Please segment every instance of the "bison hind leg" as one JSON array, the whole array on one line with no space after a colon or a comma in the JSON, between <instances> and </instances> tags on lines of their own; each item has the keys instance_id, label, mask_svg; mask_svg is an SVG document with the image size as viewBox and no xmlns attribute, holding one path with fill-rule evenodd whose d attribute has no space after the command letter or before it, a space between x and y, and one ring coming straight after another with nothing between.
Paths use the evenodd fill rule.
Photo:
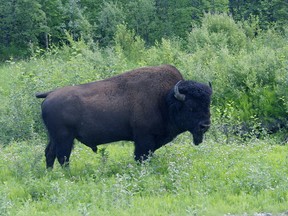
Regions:
<instances>
[{"instance_id":1,"label":"bison hind leg","mask_svg":"<svg viewBox=\"0 0 288 216\"><path fill-rule=\"evenodd\" d=\"M68 139L64 142L58 143L57 148L56 154L58 161L62 167L67 167L69 166L69 162L71 153L73 146L73 137L72 139Z\"/></svg>"},{"instance_id":2,"label":"bison hind leg","mask_svg":"<svg viewBox=\"0 0 288 216\"><path fill-rule=\"evenodd\" d=\"M48 146L51 153L52 149L53 154L49 153L47 154L46 155L46 163L48 168L51 167L52 169L54 161L56 157L58 161L62 167L68 167L69 165L69 161L72 149L73 148L74 138L73 134L67 129L59 129L55 134L53 130L50 136L50 147L48 144L47 148L48 150Z\"/></svg>"},{"instance_id":3,"label":"bison hind leg","mask_svg":"<svg viewBox=\"0 0 288 216\"><path fill-rule=\"evenodd\" d=\"M51 142L50 140L45 150L46 164L46 168L48 169L52 169L54 164L54 162L56 158L56 150L54 146Z\"/></svg>"}]
</instances>

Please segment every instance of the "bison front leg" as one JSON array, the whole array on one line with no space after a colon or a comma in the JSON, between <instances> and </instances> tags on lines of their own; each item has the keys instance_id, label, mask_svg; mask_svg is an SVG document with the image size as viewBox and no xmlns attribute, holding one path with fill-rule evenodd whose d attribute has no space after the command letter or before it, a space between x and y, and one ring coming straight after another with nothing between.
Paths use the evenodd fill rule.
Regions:
<instances>
[{"instance_id":1,"label":"bison front leg","mask_svg":"<svg viewBox=\"0 0 288 216\"><path fill-rule=\"evenodd\" d=\"M136 137L134 143L135 141L135 150L134 154L136 162L137 161L142 162L146 160L153 154L155 147L155 141L154 136L150 135L142 136L142 135Z\"/></svg>"}]
</instances>

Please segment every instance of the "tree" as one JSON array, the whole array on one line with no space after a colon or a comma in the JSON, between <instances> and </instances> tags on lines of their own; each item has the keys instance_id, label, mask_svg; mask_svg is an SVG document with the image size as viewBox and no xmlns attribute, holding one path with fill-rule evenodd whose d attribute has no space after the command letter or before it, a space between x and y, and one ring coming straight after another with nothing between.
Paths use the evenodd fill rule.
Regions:
<instances>
[{"instance_id":1,"label":"tree","mask_svg":"<svg viewBox=\"0 0 288 216\"><path fill-rule=\"evenodd\" d=\"M1 21L0 25L1 31L1 43L0 45L1 49L6 51L6 56L15 55L25 55L29 50L29 46L38 43L37 36L44 30L42 29L46 27L45 22L45 14L41 8L39 2L32 0L20 1L22 0L1 0Z\"/></svg>"},{"instance_id":2,"label":"tree","mask_svg":"<svg viewBox=\"0 0 288 216\"><path fill-rule=\"evenodd\" d=\"M78 40L81 36L84 37L88 37L90 33L90 24L87 19L83 16L82 9L79 3L80 0L69 0L64 3L66 10L65 9L66 25L66 30L68 30L72 36L74 40Z\"/></svg>"},{"instance_id":3,"label":"tree","mask_svg":"<svg viewBox=\"0 0 288 216\"><path fill-rule=\"evenodd\" d=\"M98 29L99 34L96 38L102 45L107 46L105 45L110 45L113 37L117 29L117 26L125 21L125 15L123 9L118 4L111 2L104 2L104 3L98 17Z\"/></svg>"},{"instance_id":4,"label":"tree","mask_svg":"<svg viewBox=\"0 0 288 216\"><path fill-rule=\"evenodd\" d=\"M213 13L211 14L220 13L228 13L229 11L229 0L211 0L213 1L207 0L192 0L191 2L192 14L191 12L192 19L192 23L194 26L200 24L205 13Z\"/></svg>"},{"instance_id":5,"label":"tree","mask_svg":"<svg viewBox=\"0 0 288 216\"><path fill-rule=\"evenodd\" d=\"M43 32L39 35L39 44L48 49L52 43L58 43L62 38L63 40L63 32L65 28L65 18L64 16L65 10L61 0L40 0L40 3L42 7L42 9L45 13L45 21L46 27Z\"/></svg>"},{"instance_id":6,"label":"tree","mask_svg":"<svg viewBox=\"0 0 288 216\"><path fill-rule=\"evenodd\" d=\"M172 36L185 37L188 31L191 30L191 27L200 24L201 21L205 13L210 12L215 13L219 13L228 12L228 8L229 2L228 0L215 0L211 1L205 0L177 0L179 1L171 0L156 0L157 22L157 26L160 26L159 29L161 32L161 37L166 36L170 37Z\"/></svg>"},{"instance_id":7,"label":"tree","mask_svg":"<svg viewBox=\"0 0 288 216\"><path fill-rule=\"evenodd\" d=\"M229 7L234 19L237 20L248 20L251 16L255 16L259 18L259 24L262 29L267 29L272 24L277 24L282 28L283 26L288 24L288 0L229 0Z\"/></svg>"},{"instance_id":8,"label":"tree","mask_svg":"<svg viewBox=\"0 0 288 216\"><path fill-rule=\"evenodd\" d=\"M1 30L0 39L0 44L2 49L4 48L2 47L7 47L10 45L11 41L11 33L13 26L12 27L13 18L12 14L14 14L15 17L15 13L12 13L12 5L14 5L16 3L14 2L4 0L0 0L1 7L0 8L0 32Z\"/></svg>"},{"instance_id":9,"label":"tree","mask_svg":"<svg viewBox=\"0 0 288 216\"><path fill-rule=\"evenodd\" d=\"M126 23L127 21L129 29L134 29L136 34L141 36L145 41L151 44L154 42L153 32L155 32L155 22L156 12L154 2L154 0L138 0L134 1L130 1L128 2L125 8L126 14L130 14L127 16Z\"/></svg>"}]
</instances>

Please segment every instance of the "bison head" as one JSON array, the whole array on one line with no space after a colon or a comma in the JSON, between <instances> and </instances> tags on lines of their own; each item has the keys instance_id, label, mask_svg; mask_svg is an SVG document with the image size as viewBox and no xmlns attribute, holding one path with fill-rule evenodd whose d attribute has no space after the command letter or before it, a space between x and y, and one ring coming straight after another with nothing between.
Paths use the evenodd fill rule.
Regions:
<instances>
[{"instance_id":1,"label":"bison head","mask_svg":"<svg viewBox=\"0 0 288 216\"><path fill-rule=\"evenodd\" d=\"M179 81L170 92L170 96L168 96L169 112L170 118L174 123L176 127L180 132L189 131L193 136L194 144L196 145L200 144L203 140L203 136L205 132L209 129L211 121L210 120L210 106L212 91L212 87L204 84L192 81Z\"/></svg>"}]
</instances>

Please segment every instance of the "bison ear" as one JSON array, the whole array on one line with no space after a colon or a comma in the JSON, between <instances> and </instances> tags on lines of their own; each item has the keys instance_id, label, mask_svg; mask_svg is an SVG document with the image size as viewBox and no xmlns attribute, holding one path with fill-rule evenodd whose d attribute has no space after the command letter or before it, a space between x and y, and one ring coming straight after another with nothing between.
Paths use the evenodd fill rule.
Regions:
<instances>
[{"instance_id":1,"label":"bison ear","mask_svg":"<svg viewBox=\"0 0 288 216\"><path fill-rule=\"evenodd\" d=\"M185 94L181 94L179 91L179 84L181 83L181 79L179 82L178 81L174 87L174 96L177 100L181 101L185 101L185 96L186 98Z\"/></svg>"}]
</instances>

